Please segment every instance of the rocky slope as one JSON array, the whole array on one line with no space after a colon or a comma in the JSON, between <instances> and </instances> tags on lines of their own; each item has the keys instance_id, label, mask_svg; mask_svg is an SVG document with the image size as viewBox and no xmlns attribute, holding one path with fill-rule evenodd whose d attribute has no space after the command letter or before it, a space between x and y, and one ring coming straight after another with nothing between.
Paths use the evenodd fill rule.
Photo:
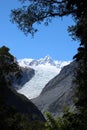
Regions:
<instances>
[{"instance_id":1,"label":"rocky slope","mask_svg":"<svg viewBox=\"0 0 87 130\"><path fill-rule=\"evenodd\" d=\"M20 87L21 89L23 85L27 82L31 80L31 79L35 74L35 70L29 67L20 67L20 73L11 75L13 76L13 85L16 90L20 89Z\"/></svg>"},{"instance_id":2,"label":"rocky slope","mask_svg":"<svg viewBox=\"0 0 87 130\"><path fill-rule=\"evenodd\" d=\"M74 77L74 73L77 66L77 63L73 62L71 64L64 67L59 74L60 75L58 75L50 81L48 83L44 88L42 91L42 93L37 98L33 99L32 98L33 103L35 103L38 108L44 113L46 111L52 112L50 113L55 117L59 115L60 114L62 114L62 111L64 107L69 106L71 107L71 110L74 106L73 102L74 92L74 88L77 88L74 86L77 86L73 83Z\"/></svg>"}]
</instances>

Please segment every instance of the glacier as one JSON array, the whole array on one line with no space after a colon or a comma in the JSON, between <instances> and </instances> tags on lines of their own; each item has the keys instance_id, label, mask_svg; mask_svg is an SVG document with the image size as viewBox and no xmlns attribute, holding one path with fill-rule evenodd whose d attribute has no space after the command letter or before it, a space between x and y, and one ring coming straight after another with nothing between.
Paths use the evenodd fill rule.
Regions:
<instances>
[{"instance_id":1,"label":"glacier","mask_svg":"<svg viewBox=\"0 0 87 130\"><path fill-rule=\"evenodd\" d=\"M64 66L69 64L72 61L59 61L55 60L57 61L53 60L50 56L44 56L46 57L37 60L28 58L26 58L18 60L19 65L26 68L26 67L30 67L34 69L35 71L35 76L29 81L25 84L24 85L21 89L18 90L18 92L24 95L28 98L31 99L35 98L40 95L40 94L42 90L49 81L57 75L58 75L61 70Z\"/></svg>"}]
</instances>

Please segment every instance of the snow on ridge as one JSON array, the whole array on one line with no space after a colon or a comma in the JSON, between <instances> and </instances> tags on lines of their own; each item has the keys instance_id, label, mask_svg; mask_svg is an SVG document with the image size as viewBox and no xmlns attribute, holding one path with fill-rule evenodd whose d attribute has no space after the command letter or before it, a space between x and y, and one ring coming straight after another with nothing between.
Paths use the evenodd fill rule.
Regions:
<instances>
[{"instance_id":1,"label":"snow on ridge","mask_svg":"<svg viewBox=\"0 0 87 130\"><path fill-rule=\"evenodd\" d=\"M49 81L57 75L58 75L63 66L67 65L71 62L69 61L59 61L51 60L53 59L49 56L47 56L45 57L37 60L33 59L29 59L27 58L20 60L18 60L19 65L23 67L30 67L34 69L35 71L35 76L28 82L19 90L17 91L22 94L23 94L29 98L29 99L37 97L41 92L42 90Z\"/></svg>"},{"instance_id":2,"label":"snow on ridge","mask_svg":"<svg viewBox=\"0 0 87 130\"><path fill-rule=\"evenodd\" d=\"M23 58L25 59L20 59L18 60L18 64L23 67L28 67L30 62L32 62L34 60L29 58Z\"/></svg>"},{"instance_id":3,"label":"snow on ridge","mask_svg":"<svg viewBox=\"0 0 87 130\"><path fill-rule=\"evenodd\" d=\"M23 67L30 67L28 66L32 67L33 65L33 67L38 66L42 66L40 65L44 66L42 65L49 66L54 66L58 67L58 68L66 65L70 63L72 61L62 61L54 60L49 56L44 56L46 57L36 60L37 59L26 58L18 60L18 64Z\"/></svg>"}]
</instances>

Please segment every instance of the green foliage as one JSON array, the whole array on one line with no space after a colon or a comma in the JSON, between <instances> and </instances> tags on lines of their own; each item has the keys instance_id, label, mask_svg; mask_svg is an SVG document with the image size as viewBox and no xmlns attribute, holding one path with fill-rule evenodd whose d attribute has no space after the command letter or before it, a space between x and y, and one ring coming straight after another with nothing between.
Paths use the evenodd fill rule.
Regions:
<instances>
[{"instance_id":1,"label":"green foliage","mask_svg":"<svg viewBox=\"0 0 87 130\"><path fill-rule=\"evenodd\" d=\"M9 65L10 62L14 62L14 56L12 56L9 52L10 49L5 46L2 46L0 49L0 66L4 64L6 65L8 63Z\"/></svg>"},{"instance_id":2,"label":"green foliage","mask_svg":"<svg viewBox=\"0 0 87 130\"><path fill-rule=\"evenodd\" d=\"M48 111L46 114L48 121L45 125L46 129L47 130L56 130L60 128L60 124L57 122L58 121L54 119Z\"/></svg>"},{"instance_id":3,"label":"green foliage","mask_svg":"<svg viewBox=\"0 0 87 130\"><path fill-rule=\"evenodd\" d=\"M67 113L62 116L64 117L59 117L56 119L53 118L51 114L47 112L46 114L47 118L47 121L45 125L46 130L83 130L81 129L86 130L87 128L87 110L85 114L84 112L84 116L83 114L79 114L70 112L65 112Z\"/></svg>"},{"instance_id":4,"label":"green foliage","mask_svg":"<svg viewBox=\"0 0 87 130\"><path fill-rule=\"evenodd\" d=\"M9 48L5 46L4 46L0 48L0 55L4 55L7 54L8 56Z\"/></svg>"},{"instance_id":5,"label":"green foliage","mask_svg":"<svg viewBox=\"0 0 87 130\"><path fill-rule=\"evenodd\" d=\"M47 118L47 121L45 125L46 129L47 130L65 130L65 126L67 129L67 125L69 125L69 124L68 120L65 119L61 117L59 117L56 119L53 118L51 114L47 112L46 114Z\"/></svg>"},{"instance_id":6,"label":"green foliage","mask_svg":"<svg viewBox=\"0 0 87 130\"><path fill-rule=\"evenodd\" d=\"M11 83L11 80L13 80L12 77L13 79L13 75L20 75L20 69L17 62L15 57L9 53L9 51L10 49L5 46L2 46L0 49L0 71L1 75L0 76L3 76L8 83Z\"/></svg>"}]
</instances>

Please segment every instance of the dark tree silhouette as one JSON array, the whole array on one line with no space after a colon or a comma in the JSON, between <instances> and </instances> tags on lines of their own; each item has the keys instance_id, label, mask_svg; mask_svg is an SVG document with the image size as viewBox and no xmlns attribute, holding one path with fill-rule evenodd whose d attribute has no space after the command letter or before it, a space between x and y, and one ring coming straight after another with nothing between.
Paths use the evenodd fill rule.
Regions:
<instances>
[{"instance_id":1,"label":"dark tree silhouette","mask_svg":"<svg viewBox=\"0 0 87 130\"><path fill-rule=\"evenodd\" d=\"M38 30L34 28L34 24L37 23L37 24L41 24L41 22L45 22L43 23L48 24L51 19L52 21L52 18L56 17L60 17L69 15L69 14L73 16L74 20L76 20L76 24L77 22L77 21L81 19L84 16L82 15L86 15L87 1L85 0L81 1L83 0L73 0L75 1L69 0L18 0L22 2L23 2L23 7L21 8L16 9L12 10L12 14L11 15L12 21L16 23L20 29L26 33L32 33L32 34Z\"/></svg>"},{"instance_id":2,"label":"dark tree silhouette","mask_svg":"<svg viewBox=\"0 0 87 130\"><path fill-rule=\"evenodd\" d=\"M10 55L10 51L9 53L10 49L8 47L4 46L3 45L0 49L0 75L1 73L0 77L4 77L5 80L9 83L13 82L11 81L13 77L12 75L15 74L13 75L18 74L20 73L20 67L19 67L16 59L11 53Z\"/></svg>"}]
</instances>

